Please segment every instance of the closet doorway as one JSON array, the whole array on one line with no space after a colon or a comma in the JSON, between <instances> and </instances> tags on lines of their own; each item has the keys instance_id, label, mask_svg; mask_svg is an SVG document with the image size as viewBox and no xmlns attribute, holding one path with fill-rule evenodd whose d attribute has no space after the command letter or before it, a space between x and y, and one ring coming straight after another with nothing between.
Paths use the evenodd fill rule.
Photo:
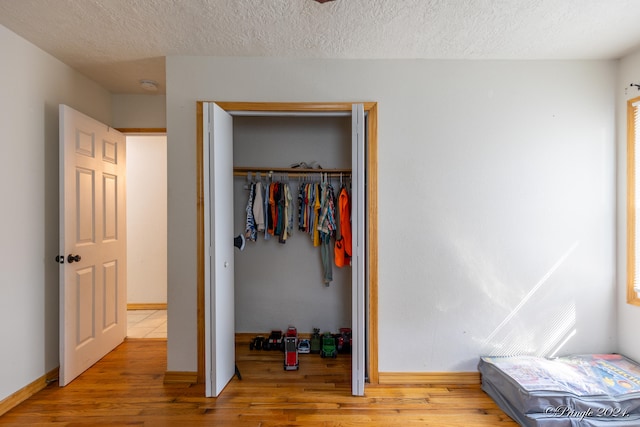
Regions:
<instances>
[{"instance_id":1,"label":"closet doorway","mask_svg":"<svg viewBox=\"0 0 640 427\"><path fill-rule=\"evenodd\" d=\"M354 256L351 269L351 313L353 334L352 395L363 395L365 378L372 383L377 383L377 152L377 107L376 103L356 104L345 103L331 104L299 103L214 103L198 102L198 177L200 192L198 203L198 376L207 386L207 395L214 396L219 394L233 374L235 326L234 321L234 255L231 243L237 229L233 225L233 182L234 116L281 119L285 117L296 118L342 117L342 122L351 123L351 137L347 170L352 171L352 212L354 235Z\"/></svg>"}]
</instances>

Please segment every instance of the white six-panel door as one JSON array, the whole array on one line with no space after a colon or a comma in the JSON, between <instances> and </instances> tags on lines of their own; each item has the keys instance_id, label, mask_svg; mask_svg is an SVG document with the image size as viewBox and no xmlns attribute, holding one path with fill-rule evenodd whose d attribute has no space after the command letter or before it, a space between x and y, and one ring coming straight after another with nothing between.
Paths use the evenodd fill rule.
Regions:
<instances>
[{"instance_id":1,"label":"white six-panel door","mask_svg":"<svg viewBox=\"0 0 640 427\"><path fill-rule=\"evenodd\" d=\"M58 260L60 267L60 386L66 385L123 341L126 335L126 277L125 136L113 129L65 105L59 105L60 146L60 251Z\"/></svg>"}]
</instances>

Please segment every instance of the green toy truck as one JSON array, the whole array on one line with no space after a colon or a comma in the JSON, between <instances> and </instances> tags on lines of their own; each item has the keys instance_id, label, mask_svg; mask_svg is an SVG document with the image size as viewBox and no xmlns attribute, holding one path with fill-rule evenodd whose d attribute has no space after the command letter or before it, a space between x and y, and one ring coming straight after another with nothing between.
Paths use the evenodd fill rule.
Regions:
<instances>
[{"instance_id":1,"label":"green toy truck","mask_svg":"<svg viewBox=\"0 0 640 427\"><path fill-rule=\"evenodd\" d=\"M322 336L322 341L321 356L322 358L329 357L336 358L338 352L335 337L331 333L327 332Z\"/></svg>"}]
</instances>

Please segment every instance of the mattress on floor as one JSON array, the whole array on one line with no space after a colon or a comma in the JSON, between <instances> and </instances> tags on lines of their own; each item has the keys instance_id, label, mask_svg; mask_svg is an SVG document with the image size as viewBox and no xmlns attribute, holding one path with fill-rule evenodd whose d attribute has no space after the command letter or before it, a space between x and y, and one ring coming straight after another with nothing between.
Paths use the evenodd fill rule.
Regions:
<instances>
[{"instance_id":1,"label":"mattress on floor","mask_svg":"<svg viewBox=\"0 0 640 427\"><path fill-rule=\"evenodd\" d=\"M482 377L482 389L493 398L504 411L522 426L541 427L606 426L610 427L627 426L640 426L640 365L624 356L616 354L587 354L550 359L530 356L496 357L482 357L478 367Z\"/></svg>"}]
</instances>

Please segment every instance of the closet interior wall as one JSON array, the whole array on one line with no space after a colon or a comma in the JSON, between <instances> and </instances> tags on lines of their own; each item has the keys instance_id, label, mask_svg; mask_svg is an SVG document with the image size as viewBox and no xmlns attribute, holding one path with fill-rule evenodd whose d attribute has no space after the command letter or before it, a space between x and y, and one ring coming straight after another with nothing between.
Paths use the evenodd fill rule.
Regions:
<instances>
[{"instance_id":1,"label":"closet interior wall","mask_svg":"<svg viewBox=\"0 0 640 427\"><path fill-rule=\"evenodd\" d=\"M314 247L310 236L298 230L296 224L292 235L285 244L279 243L277 236L265 241L263 233L259 233L257 242L247 241L244 251L235 250L235 332L266 333L273 329L285 329L292 324L302 333L310 333L314 329L336 332L340 327L351 327L351 267L333 267L333 280L329 286L324 285L320 248ZM233 126L234 138L233 145L234 167L286 167L299 162L314 163L326 168L351 168L351 117L311 117L307 116L285 117L235 116ZM246 176L235 176L234 181L234 235L245 232L246 206L249 194ZM294 216L298 208L297 196L299 183L306 178L288 177L294 201ZM337 196L340 186L340 178L331 178ZM319 179L320 172L309 175L307 179ZM286 175L275 174L276 180L286 180ZM267 182L263 172L263 183Z\"/></svg>"}]
</instances>

